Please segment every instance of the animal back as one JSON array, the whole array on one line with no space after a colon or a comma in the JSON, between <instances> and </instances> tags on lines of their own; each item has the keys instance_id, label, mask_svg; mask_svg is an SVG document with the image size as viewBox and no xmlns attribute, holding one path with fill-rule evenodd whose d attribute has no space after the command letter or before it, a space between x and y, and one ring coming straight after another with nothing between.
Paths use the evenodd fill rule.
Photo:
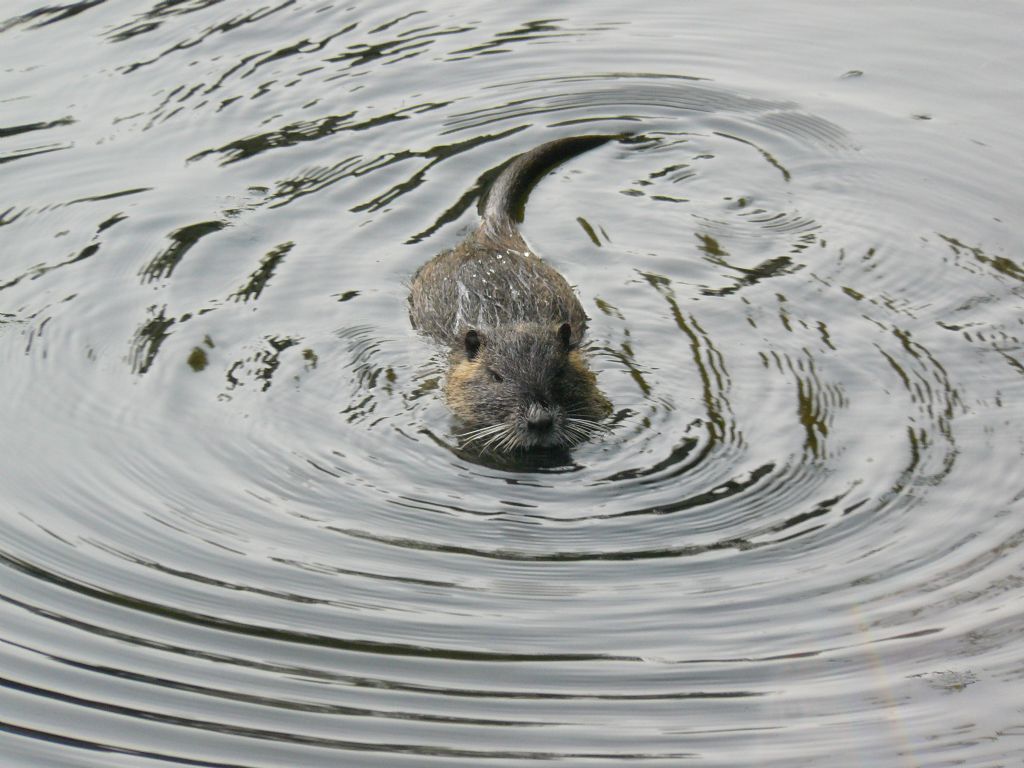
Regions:
<instances>
[{"instance_id":1,"label":"animal back","mask_svg":"<svg viewBox=\"0 0 1024 768\"><path fill-rule=\"evenodd\" d=\"M528 250L521 239L504 249L475 237L471 237L456 248L442 253L423 266L413 278L410 296L410 314L414 326L426 334L451 345L469 329L483 330L523 323L556 324L567 322L572 325L574 343L582 339L587 317L574 292L562 275Z\"/></svg>"}]
</instances>

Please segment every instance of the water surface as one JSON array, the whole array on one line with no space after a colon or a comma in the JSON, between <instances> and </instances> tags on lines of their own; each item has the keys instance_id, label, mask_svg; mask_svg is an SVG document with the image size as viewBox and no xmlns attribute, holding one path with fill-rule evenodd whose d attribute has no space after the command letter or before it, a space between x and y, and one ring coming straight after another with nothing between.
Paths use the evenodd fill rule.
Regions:
<instances>
[{"instance_id":1,"label":"water surface","mask_svg":"<svg viewBox=\"0 0 1024 768\"><path fill-rule=\"evenodd\" d=\"M4 398L0 420L0 753L8 766L524 766L541 762L586 765L1015 765L1024 753L1023 603L1024 314L1021 9L1013 2L723 5L491 4L160 2L89 0L46 6L15 0L0 15L0 365ZM590 317L590 359L614 408L611 432L564 457L507 463L460 452L442 397L445 354L410 330L405 306L409 275L472 228L480 192L508 158L550 138L587 132L635 133L567 162L533 190L523 230L530 244L573 282Z\"/></svg>"}]
</instances>

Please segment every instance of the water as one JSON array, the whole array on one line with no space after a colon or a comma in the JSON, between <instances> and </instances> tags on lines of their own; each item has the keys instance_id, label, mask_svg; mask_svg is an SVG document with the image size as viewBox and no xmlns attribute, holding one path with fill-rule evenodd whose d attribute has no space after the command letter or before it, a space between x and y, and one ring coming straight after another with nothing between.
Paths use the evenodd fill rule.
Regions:
<instances>
[{"instance_id":1,"label":"water","mask_svg":"<svg viewBox=\"0 0 1024 768\"><path fill-rule=\"evenodd\" d=\"M0 362L4 395L0 449L0 752L5 766L520 766L529 765L998 766L1019 764L1024 751L1022 395L1024 310L1021 8L1017 3L691 4L443 4L82 0L51 6L7 0L0 16ZM559 135L629 131L643 138L593 149L544 179L528 202L525 237L574 283L591 318L591 361L614 408L614 432L557 461L507 464L459 453L440 391L445 355L409 330L405 288L416 267L470 230L480 189L508 157Z\"/></svg>"}]
</instances>

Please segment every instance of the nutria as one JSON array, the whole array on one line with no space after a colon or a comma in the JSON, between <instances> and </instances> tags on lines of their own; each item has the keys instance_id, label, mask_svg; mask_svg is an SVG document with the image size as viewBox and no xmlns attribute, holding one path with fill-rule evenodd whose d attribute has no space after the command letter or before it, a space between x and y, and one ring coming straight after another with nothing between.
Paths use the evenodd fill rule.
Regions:
<instances>
[{"instance_id":1,"label":"nutria","mask_svg":"<svg viewBox=\"0 0 1024 768\"><path fill-rule=\"evenodd\" d=\"M551 141L512 159L494 181L481 207L480 225L456 248L442 252L420 268L411 280L410 317L414 327L450 348L446 395L450 408L461 423L463 446L503 453L539 448L566 449L607 428L600 421L610 413L611 405L597 388L595 375L589 370L581 349L588 317L566 279L532 252L518 231L517 220L528 191L546 171L567 159L617 136L576 136Z\"/></svg>"}]
</instances>

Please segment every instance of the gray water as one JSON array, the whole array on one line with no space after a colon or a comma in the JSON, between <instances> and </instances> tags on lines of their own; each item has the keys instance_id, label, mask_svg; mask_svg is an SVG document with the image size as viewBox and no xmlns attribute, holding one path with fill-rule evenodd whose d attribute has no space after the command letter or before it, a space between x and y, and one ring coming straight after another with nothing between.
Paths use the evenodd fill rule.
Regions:
<instances>
[{"instance_id":1,"label":"gray water","mask_svg":"<svg viewBox=\"0 0 1024 768\"><path fill-rule=\"evenodd\" d=\"M4 0L0 21L0 761L5 766L624 766L1012 766L1024 761L1024 438L1024 171L1024 6L1014 2L716 3L385 3L80 0L51 5ZM590 360L614 409L611 433L553 461L506 463L460 452L441 394L445 354L409 329L405 290L416 267L469 232L483 185L510 156L555 137L590 132L632 132L641 140L604 145L563 165L533 190L522 229L529 243L573 282L590 317Z\"/></svg>"}]
</instances>

